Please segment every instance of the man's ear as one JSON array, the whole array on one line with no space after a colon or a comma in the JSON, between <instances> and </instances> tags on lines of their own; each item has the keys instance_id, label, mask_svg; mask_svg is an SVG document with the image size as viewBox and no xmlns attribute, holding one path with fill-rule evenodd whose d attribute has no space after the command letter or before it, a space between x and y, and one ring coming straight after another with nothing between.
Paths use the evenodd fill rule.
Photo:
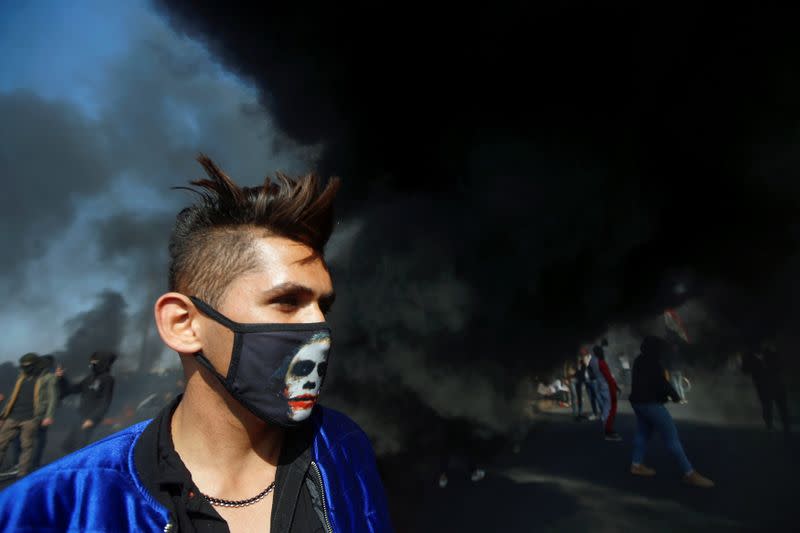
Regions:
<instances>
[{"instance_id":1,"label":"man's ear","mask_svg":"<svg viewBox=\"0 0 800 533\"><path fill-rule=\"evenodd\" d=\"M154 308L155 320L161 338L168 347L180 354L192 354L202 350L202 343L198 334L199 329L197 321L198 313L190 299L182 294L175 292L163 294L156 302Z\"/></svg>"}]
</instances>

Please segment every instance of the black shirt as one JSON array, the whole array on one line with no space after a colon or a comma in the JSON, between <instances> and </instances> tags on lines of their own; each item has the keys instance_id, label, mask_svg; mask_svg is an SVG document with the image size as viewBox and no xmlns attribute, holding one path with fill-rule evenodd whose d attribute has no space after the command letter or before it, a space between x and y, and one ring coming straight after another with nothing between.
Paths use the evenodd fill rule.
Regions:
<instances>
[{"instance_id":1,"label":"black shirt","mask_svg":"<svg viewBox=\"0 0 800 533\"><path fill-rule=\"evenodd\" d=\"M17 421L29 420L34 418L34 394L36 379L34 376L26 376L23 380L17 397L8 417Z\"/></svg>"},{"instance_id":2,"label":"black shirt","mask_svg":"<svg viewBox=\"0 0 800 533\"><path fill-rule=\"evenodd\" d=\"M71 383L65 376L58 380L60 399L72 394L81 394L79 413L82 420L89 419L98 424L106 414L112 401L114 385L114 379L107 370L99 373L92 372L81 381L77 383Z\"/></svg>"},{"instance_id":3,"label":"black shirt","mask_svg":"<svg viewBox=\"0 0 800 533\"><path fill-rule=\"evenodd\" d=\"M193 482L190 473L175 450L171 435L171 417L182 396L178 397L168 406L148 425L135 445L134 458L137 471L144 485L155 498L170 511L171 521L181 533L194 532L212 533L229 532L228 524L201 495L199 490ZM324 533L321 496L321 488L310 472L311 459L310 448L313 436L309 425L286 431L277 469L273 499L271 530L276 533Z\"/></svg>"},{"instance_id":4,"label":"black shirt","mask_svg":"<svg viewBox=\"0 0 800 533\"><path fill-rule=\"evenodd\" d=\"M630 402L639 404L650 403L664 403L671 399L678 402L680 398L672 385L667 381L663 367L658 356L654 354L640 354L633 363L631 393L629 397Z\"/></svg>"}]
</instances>

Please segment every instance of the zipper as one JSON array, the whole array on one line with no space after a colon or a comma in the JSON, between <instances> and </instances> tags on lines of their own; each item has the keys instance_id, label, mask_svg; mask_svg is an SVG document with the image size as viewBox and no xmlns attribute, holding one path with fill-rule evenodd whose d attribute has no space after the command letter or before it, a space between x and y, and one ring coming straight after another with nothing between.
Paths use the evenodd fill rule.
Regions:
<instances>
[{"instance_id":1,"label":"zipper","mask_svg":"<svg viewBox=\"0 0 800 533\"><path fill-rule=\"evenodd\" d=\"M175 517L172 513L168 513L167 518L167 522L164 527L163 530L164 533L173 533L177 531L177 521Z\"/></svg>"},{"instance_id":2,"label":"zipper","mask_svg":"<svg viewBox=\"0 0 800 533\"><path fill-rule=\"evenodd\" d=\"M324 526L327 533L333 533L332 525L330 525L326 503L326 498L324 486L322 478L321 473L317 464L312 460L311 466L319 485L320 489L323 510L323 514L325 522Z\"/></svg>"}]
</instances>

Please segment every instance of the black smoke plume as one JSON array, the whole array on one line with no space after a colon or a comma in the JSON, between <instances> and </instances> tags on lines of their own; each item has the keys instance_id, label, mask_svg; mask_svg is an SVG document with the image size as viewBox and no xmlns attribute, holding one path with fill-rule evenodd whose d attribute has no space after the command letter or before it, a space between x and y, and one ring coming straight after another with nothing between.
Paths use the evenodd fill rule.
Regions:
<instances>
[{"instance_id":1,"label":"black smoke plume","mask_svg":"<svg viewBox=\"0 0 800 533\"><path fill-rule=\"evenodd\" d=\"M517 379L527 373L551 369L614 324L635 323L693 298L704 299L710 312L721 313L725 351L740 341L732 332L746 329L753 338L786 330L797 316L782 288L792 286L789 266L797 263L800 184L794 177L800 165L792 150L800 115L800 37L783 11L718 9L703 3L686 10L595 8L581 2L539 5L504 1L473 7L437 8L416 2L346 6L341 3L304 3L235 10L215 2L161 1L175 27L206 41L228 66L258 85L262 102L289 136L302 143L323 143L319 171L344 177L341 220L357 226L345 257L333 261L342 300L338 303L341 366L333 381L344 404L369 411L363 419L397 422L381 404L389 394L412 412L422 406L441 416L465 416L498 426ZM770 320L751 320L764 311Z\"/></svg>"},{"instance_id":2,"label":"black smoke plume","mask_svg":"<svg viewBox=\"0 0 800 533\"><path fill-rule=\"evenodd\" d=\"M53 354L66 371L76 376L87 373L89 357L96 351L109 351L119 354L120 347L125 334L127 323L126 302L122 295L115 291L107 290L98 295L96 304L93 308L77 314L66 321L65 327L70 333L63 350L58 351Z\"/></svg>"}]
</instances>

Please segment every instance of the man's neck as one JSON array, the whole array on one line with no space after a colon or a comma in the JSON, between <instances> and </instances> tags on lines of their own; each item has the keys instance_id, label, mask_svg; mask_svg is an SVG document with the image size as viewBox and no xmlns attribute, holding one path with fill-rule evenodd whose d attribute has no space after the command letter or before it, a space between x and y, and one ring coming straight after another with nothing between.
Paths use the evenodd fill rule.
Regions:
<instances>
[{"instance_id":1,"label":"man's neck","mask_svg":"<svg viewBox=\"0 0 800 533\"><path fill-rule=\"evenodd\" d=\"M242 406L221 389L205 381L197 372L188 379L186 390L172 417L171 426L173 445L201 491L229 499L249 497L258 492L274 479L283 439L283 430L266 424Z\"/></svg>"}]
</instances>

